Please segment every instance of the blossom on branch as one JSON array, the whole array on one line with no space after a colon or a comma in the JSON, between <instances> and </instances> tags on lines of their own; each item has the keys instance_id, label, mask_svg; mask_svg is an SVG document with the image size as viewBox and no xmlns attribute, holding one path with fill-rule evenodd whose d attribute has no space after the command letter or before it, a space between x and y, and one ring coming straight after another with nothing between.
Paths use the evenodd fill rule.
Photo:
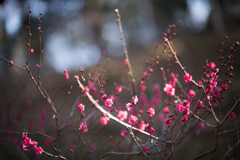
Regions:
<instances>
[{"instance_id":1,"label":"blossom on branch","mask_svg":"<svg viewBox=\"0 0 240 160\"><path fill-rule=\"evenodd\" d=\"M84 123L81 123L78 130L80 131L81 129L82 133L89 131L88 130L88 128L86 122L82 122Z\"/></svg>"},{"instance_id":2,"label":"blossom on branch","mask_svg":"<svg viewBox=\"0 0 240 160\"><path fill-rule=\"evenodd\" d=\"M187 82L191 82L192 80L192 76L188 73L186 73L184 77L186 83Z\"/></svg>"},{"instance_id":3,"label":"blossom on branch","mask_svg":"<svg viewBox=\"0 0 240 160\"><path fill-rule=\"evenodd\" d=\"M110 107L114 104L113 103L112 99L108 98L107 100L106 98L105 105L109 107Z\"/></svg>"},{"instance_id":4,"label":"blossom on branch","mask_svg":"<svg viewBox=\"0 0 240 160\"><path fill-rule=\"evenodd\" d=\"M109 120L107 117L102 117L101 116L100 121L102 125L107 125Z\"/></svg>"},{"instance_id":5,"label":"blossom on branch","mask_svg":"<svg viewBox=\"0 0 240 160\"><path fill-rule=\"evenodd\" d=\"M194 97L195 96L195 92L193 90L189 90L188 95L190 97Z\"/></svg>"},{"instance_id":6,"label":"blossom on branch","mask_svg":"<svg viewBox=\"0 0 240 160\"><path fill-rule=\"evenodd\" d=\"M125 111L120 110L118 113L118 115L117 115L120 120L123 121L126 119L127 119L128 113L129 112Z\"/></svg>"},{"instance_id":7,"label":"blossom on branch","mask_svg":"<svg viewBox=\"0 0 240 160\"><path fill-rule=\"evenodd\" d=\"M138 101L138 98L136 94L133 98L132 96L132 102L131 100L132 104L136 105Z\"/></svg>"},{"instance_id":8,"label":"blossom on branch","mask_svg":"<svg viewBox=\"0 0 240 160\"><path fill-rule=\"evenodd\" d=\"M80 111L84 111L85 107L83 104L79 104L78 107L78 108Z\"/></svg>"},{"instance_id":9,"label":"blossom on branch","mask_svg":"<svg viewBox=\"0 0 240 160\"><path fill-rule=\"evenodd\" d=\"M148 109L147 113L149 113L150 117L153 117L155 114L155 109L151 107L151 108Z\"/></svg>"},{"instance_id":10,"label":"blossom on branch","mask_svg":"<svg viewBox=\"0 0 240 160\"><path fill-rule=\"evenodd\" d=\"M164 90L164 93L165 91L168 95L172 96L175 95L175 88L172 88L174 87L170 84L165 84L165 86L163 90Z\"/></svg>"},{"instance_id":11,"label":"blossom on branch","mask_svg":"<svg viewBox=\"0 0 240 160\"><path fill-rule=\"evenodd\" d=\"M37 147L39 148L36 148L35 152L36 150L36 154L42 154L43 150L41 147Z\"/></svg>"},{"instance_id":12,"label":"blossom on branch","mask_svg":"<svg viewBox=\"0 0 240 160\"><path fill-rule=\"evenodd\" d=\"M122 130L121 132L121 136L126 137L128 133L128 131L126 130Z\"/></svg>"},{"instance_id":13,"label":"blossom on branch","mask_svg":"<svg viewBox=\"0 0 240 160\"><path fill-rule=\"evenodd\" d=\"M130 124L133 125L137 122L138 119L139 118L133 115L131 115L129 121Z\"/></svg>"}]
</instances>

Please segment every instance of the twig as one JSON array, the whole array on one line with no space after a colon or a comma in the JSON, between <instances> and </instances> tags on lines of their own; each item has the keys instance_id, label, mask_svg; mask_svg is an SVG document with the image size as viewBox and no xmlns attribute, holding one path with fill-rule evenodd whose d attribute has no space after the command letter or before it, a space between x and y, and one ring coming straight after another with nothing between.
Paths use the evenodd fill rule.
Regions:
<instances>
[{"instance_id":1,"label":"twig","mask_svg":"<svg viewBox=\"0 0 240 160\"><path fill-rule=\"evenodd\" d=\"M221 159L226 159L226 158L233 149L235 149L239 144L240 146L240 140L238 140L232 147L228 149L228 150Z\"/></svg>"},{"instance_id":2,"label":"twig","mask_svg":"<svg viewBox=\"0 0 240 160\"><path fill-rule=\"evenodd\" d=\"M17 65L9 60L5 58L0 55L1 59L5 60L6 62L10 63L14 66L24 71L26 71L26 69Z\"/></svg>"},{"instance_id":3,"label":"twig","mask_svg":"<svg viewBox=\"0 0 240 160\"><path fill-rule=\"evenodd\" d=\"M38 30L39 40L39 60L38 75L38 84L40 82L40 78L41 64L41 57L42 53L41 38L42 31L41 28L41 21L40 16L43 14L39 13L39 18L38 16L39 24L38 28L39 32Z\"/></svg>"},{"instance_id":4,"label":"twig","mask_svg":"<svg viewBox=\"0 0 240 160\"><path fill-rule=\"evenodd\" d=\"M31 30L30 26L31 22L30 15L32 11L31 11L30 7L30 3L28 3L29 13L29 20L28 21L29 23L28 28L29 26L28 31L29 36L27 37L29 37L28 44L28 52L26 64L27 66L30 56L30 51L31 47L30 49L31 45L31 32L30 28Z\"/></svg>"},{"instance_id":5,"label":"twig","mask_svg":"<svg viewBox=\"0 0 240 160\"><path fill-rule=\"evenodd\" d=\"M109 155L137 155L143 153L141 151L139 152L117 152L112 151L108 152L100 156L99 156L97 160L100 160Z\"/></svg>"},{"instance_id":6,"label":"twig","mask_svg":"<svg viewBox=\"0 0 240 160\"><path fill-rule=\"evenodd\" d=\"M214 145L212 149L208 150L205 152L195 157L194 157L190 159L195 160L201 158L210 154L216 151L218 144L218 131L220 126L218 125L215 130L214 143Z\"/></svg>"},{"instance_id":7,"label":"twig","mask_svg":"<svg viewBox=\"0 0 240 160\"><path fill-rule=\"evenodd\" d=\"M227 119L228 117L229 119L229 116L237 106L240 102L240 100L239 98L237 102L236 102L228 113L223 119L220 123L221 126Z\"/></svg>"},{"instance_id":8,"label":"twig","mask_svg":"<svg viewBox=\"0 0 240 160\"><path fill-rule=\"evenodd\" d=\"M51 99L45 91L45 95L43 92L43 91L38 84L34 78L27 65L28 64L25 64L26 70L31 78L33 82L44 99L49 103L52 115L52 118L56 118L57 114L57 112L56 108L55 108L53 103Z\"/></svg>"},{"instance_id":9,"label":"twig","mask_svg":"<svg viewBox=\"0 0 240 160\"><path fill-rule=\"evenodd\" d=\"M43 153L47 154L49 156L58 158L66 160L68 159L66 158L59 154L60 155L54 155L43 150Z\"/></svg>"},{"instance_id":10,"label":"twig","mask_svg":"<svg viewBox=\"0 0 240 160\"><path fill-rule=\"evenodd\" d=\"M117 18L118 16L117 22L118 22L121 35L121 38L124 50L125 59L127 63L127 65L129 72L129 76L131 80L132 86L133 97L134 96L136 95L135 83L135 79L133 73L131 64L129 58L126 46L126 44L124 36L122 27L121 22L119 11L118 9L115 9L116 14L117 12Z\"/></svg>"},{"instance_id":11,"label":"twig","mask_svg":"<svg viewBox=\"0 0 240 160\"><path fill-rule=\"evenodd\" d=\"M128 131L132 137L139 149L143 151L142 152L147 158L151 160L148 156L142 149L138 142L137 141L133 132L130 128L127 128Z\"/></svg>"}]
</instances>

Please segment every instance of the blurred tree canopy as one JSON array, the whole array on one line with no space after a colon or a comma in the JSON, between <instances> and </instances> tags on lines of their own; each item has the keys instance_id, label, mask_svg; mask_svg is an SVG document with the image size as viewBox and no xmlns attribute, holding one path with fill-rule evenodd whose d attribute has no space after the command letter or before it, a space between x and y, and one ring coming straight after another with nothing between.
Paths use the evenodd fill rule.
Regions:
<instances>
[{"instance_id":1,"label":"blurred tree canopy","mask_svg":"<svg viewBox=\"0 0 240 160\"><path fill-rule=\"evenodd\" d=\"M46 68L54 68L57 72L62 72L64 67L71 70L81 67L89 67L97 62L100 56L102 50L106 50L108 54L118 57L123 56L121 42L119 38L120 34L116 22L116 15L113 9L118 8L121 14L125 35L127 41L128 49L132 50L132 54L140 54L133 50L141 48L150 48L156 44L158 39L162 37L162 33L166 30L167 26L176 22L180 19L183 21L178 29L176 39L177 43L175 47L177 51L191 57L192 51L196 54L208 54L218 49L217 46L226 34L236 41L240 34L239 30L240 18L240 2L237 0L173 0L169 1L161 0L130 0L116 0L112 1L108 0L101 0L97 1L93 0L65 1L54 0L50 1L44 0L31 1L31 8L34 12L31 14L32 38L32 47L37 50L38 46L37 28L38 24L37 18L40 11L42 13L43 47L45 55L45 64ZM28 40L27 30L25 29L28 24L28 1L19 0L7 1L2 0L0 4L0 54L8 59L11 59L18 64L24 64L25 56L27 52L26 44ZM1 77L7 72L6 65L0 62L1 70ZM75 62L76 57L81 57ZM97 60L92 61L93 57Z\"/></svg>"}]
</instances>

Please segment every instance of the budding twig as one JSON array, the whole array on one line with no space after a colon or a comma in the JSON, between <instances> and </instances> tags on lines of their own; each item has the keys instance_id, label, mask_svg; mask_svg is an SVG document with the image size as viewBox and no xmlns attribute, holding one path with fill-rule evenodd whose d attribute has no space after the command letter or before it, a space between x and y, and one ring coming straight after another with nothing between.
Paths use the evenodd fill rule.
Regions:
<instances>
[{"instance_id":1,"label":"budding twig","mask_svg":"<svg viewBox=\"0 0 240 160\"><path fill-rule=\"evenodd\" d=\"M44 99L49 103L52 114L52 117L55 118L56 118L57 114L57 112L56 108L55 108L53 103L51 99L45 91L45 94L42 88L40 88L40 86L36 81L33 76L28 67L27 64L25 64L26 70L31 78L33 82Z\"/></svg>"},{"instance_id":2,"label":"budding twig","mask_svg":"<svg viewBox=\"0 0 240 160\"><path fill-rule=\"evenodd\" d=\"M14 66L24 71L26 71L26 69L22 67L21 67L9 60L5 58L0 55L0 57L1 59L6 61L6 62L10 63Z\"/></svg>"},{"instance_id":3,"label":"budding twig","mask_svg":"<svg viewBox=\"0 0 240 160\"><path fill-rule=\"evenodd\" d=\"M129 76L131 80L132 86L132 88L133 96L137 95L136 94L135 83L135 79L133 73L131 64L129 58L128 54L125 40L122 27L120 17L121 17L119 13L119 10L117 9L115 9L116 14L117 12L117 18L118 16L117 22L118 22L121 35L121 38L124 50L125 59L127 63L127 65L129 72Z\"/></svg>"}]
</instances>

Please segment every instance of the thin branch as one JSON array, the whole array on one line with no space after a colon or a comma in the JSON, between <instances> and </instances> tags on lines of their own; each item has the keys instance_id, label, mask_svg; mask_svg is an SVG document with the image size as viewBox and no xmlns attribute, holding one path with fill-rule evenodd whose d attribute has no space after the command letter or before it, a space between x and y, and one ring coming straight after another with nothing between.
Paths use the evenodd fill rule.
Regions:
<instances>
[{"instance_id":1,"label":"thin branch","mask_svg":"<svg viewBox=\"0 0 240 160\"><path fill-rule=\"evenodd\" d=\"M131 64L129 58L128 54L125 40L122 27L121 22L119 11L118 9L115 9L115 11L117 14L118 19L117 20L119 26L119 30L120 30L121 35L120 39L121 38L124 50L125 60L127 62L127 66L129 71L129 76L131 80L132 86L133 97L134 96L136 95L135 83L135 79L133 73Z\"/></svg>"},{"instance_id":2,"label":"thin branch","mask_svg":"<svg viewBox=\"0 0 240 160\"><path fill-rule=\"evenodd\" d=\"M44 99L49 103L52 115L52 118L56 118L57 114L57 112L56 108L55 108L53 103L51 99L48 95L47 92L44 93L43 89L40 88L40 84L39 86L38 84L34 78L27 65L26 63L25 65L26 69L33 82Z\"/></svg>"},{"instance_id":3,"label":"thin branch","mask_svg":"<svg viewBox=\"0 0 240 160\"><path fill-rule=\"evenodd\" d=\"M133 132L130 128L127 128L128 131L132 137L139 149L142 150L142 149L138 142L137 141ZM147 154L143 151L141 152L149 159L150 159Z\"/></svg>"},{"instance_id":4,"label":"thin branch","mask_svg":"<svg viewBox=\"0 0 240 160\"><path fill-rule=\"evenodd\" d=\"M0 58L4 60L9 63L10 63L14 66L24 71L26 71L26 69L17 65L9 60L8 60L0 55Z\"/></svg>"},{"instance_id":5,"label":"thin branch","mask_svg":"<svg viewBox=\"0 0 240 160\"><path fill-rule=\"evenodd\" d=\"M236 102L228 113L223 119L220 124L221 126L229 117L229 116L238 105L240 103L240 99L239 98L237 102Z\"/></svg>"},{"instance_id":6,"label":"thin branch","mask_svg":"<svg viewBox=\"0 0 240 160\"><path fill-rule=\"evenodd\" d=\"M143 153L141 151L139 152L117 152L112 151L108 152L100 156L99 156L97 160L100 160L109 155L137 155Z\"/></svg>"},{"instance_id":7,"label":"thin branch","mask_svg":"<svg viewBox=\"0 0 240 160\"><path fill-rule=\"evenodd\" d=\"M66 158L59 154L60 155L54 155L43 150L43 153L47 154L49 156L62 159L67 160L67 158Z\"/></svg>"},{"instance_id":8,"label":"thin branch","mask_svg":"<svg viewBox=\"0 0 240 160\"><path fill-rule=\"evenodd\" d=\"M218 132L220 125L218 125L215 130L214 143L214 145L212 149L208 150L205 152L195 157L194 157L190 159L195 160L206 156L216 151L216 150L218 146Z\"/></svg>"},{"instance_id":9,"label":"thin branch","mask_svg":"<svg viewBox=\"0 0 240 160\"><path fill-rule=\"evenodd\" d=\"M42 32L41 27L41 21L40 16L43 14L39 13L39 17L38 18L39 24L38 28L39 32L38 30L39 40L39 60L38 75L38 83L40 82L40 78L41 64L41 60L42 50L42 46L41 39L42 41L41 36Z\"/></svg>"},{"instance_id":10,"label":"thin branch","mask_svg":"<svg viewBox=\"0 0 240 160\"><path fill-rule=\"evenodd\" d=\"M230 152L234 149L239 145L240 145L240 140L238 140L232 147L228 149L228 150L224 155L222 158L222 159L226 159Z\"/></svg>"},{"instance_id":11,"label":"thin branch","mask_svg":"<svg viewBox=\"0 0 240 160\"><path fill-rule=\"evenodd\" d=\"M30 51L31 47L30 49L31 45L31 29L30 31L31 27L30 29L31 20L30 18L31 12L32 12L30 7L30 3L28 3L29 12L29 16L28 23L29 23L28 26L29 27L28 30L29 37L28 35L29 38L27 46L28 44L28 52L26 64L27 66L30 56Z\"/></svg>"}]
</instances>

